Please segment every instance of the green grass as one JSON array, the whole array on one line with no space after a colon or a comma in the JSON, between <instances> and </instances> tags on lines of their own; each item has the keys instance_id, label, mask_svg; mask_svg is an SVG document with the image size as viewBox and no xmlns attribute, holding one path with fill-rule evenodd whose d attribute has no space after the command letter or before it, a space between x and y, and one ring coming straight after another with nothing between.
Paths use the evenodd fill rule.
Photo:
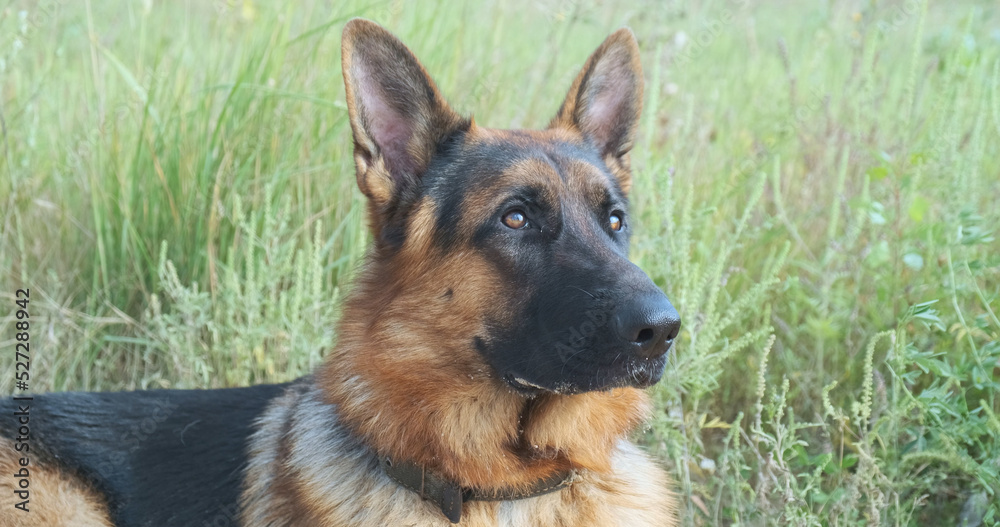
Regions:
<instances>
[{"instance_id":1,"label":"green grass","mask_svg":"<svg viewBox=\"0 0 1000 527\"><path fill-rule=\"evenodd\" d=\"M614 28L629 24L640 38L647 84L633 201L640 225L632 254L679 306L685 326L665 379L655 390L657 415L638 436L671 470L684 501L684 525L998 525L1000 518L1000 241L1000 10L994 2L814 2L625 2L594 7L577 1L481 3L303 2L294 6L237 0L141 3L44 0L9 2L0 8L0 103L6 132L0 164L0 297L12 307L15 288L32 288L33 390L219 387L291 379L310 371L333 343L340 291L363 254L367 239L354 178L339 62L339 33L345 19L360 15L382 22L408 42L457 108L492 127L544 127L588 53ZM0 392L13 392L13 318L1 320Z\"/></svg>"}]
</instances>

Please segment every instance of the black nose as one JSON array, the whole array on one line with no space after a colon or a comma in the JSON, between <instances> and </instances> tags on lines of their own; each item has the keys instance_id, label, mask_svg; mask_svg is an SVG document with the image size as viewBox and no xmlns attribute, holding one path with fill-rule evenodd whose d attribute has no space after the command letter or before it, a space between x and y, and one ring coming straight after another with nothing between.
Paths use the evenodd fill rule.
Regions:
<instances>
[{"instance_id":1,"label":"black nose","mask_svg":"<svg viewBox=\"0 0 1000 527\"><path fill-rule=\"evenodd\" d=\"M681 325L679 314L663 293L657 291L641 295L621 307L616 315L619 337L630 343L639 357L649 359L655 359L667 352L678 333Z\"/></svg>"}]
</instances>

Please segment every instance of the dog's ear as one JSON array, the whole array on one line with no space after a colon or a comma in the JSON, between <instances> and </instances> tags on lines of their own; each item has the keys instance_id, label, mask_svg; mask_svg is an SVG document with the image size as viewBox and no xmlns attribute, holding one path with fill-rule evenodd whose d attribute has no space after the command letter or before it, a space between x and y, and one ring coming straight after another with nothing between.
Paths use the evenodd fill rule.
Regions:
<instances>
[{"instance_id":1,"label":"dog's ear","mask_svg":"<svg viewBox=\"0 0 1000 527\"><path fill-rule=\"evenodd\" d=\"M353 19L345 25L342 38L342 64L350 122L353 133L358 186L369 199L376 231L400 196L416 183L426 170L438 143L456 129L463 121L448 105L427 73L409 49L398 39L379 25L363 19Z\"/></svg>"},{"instance_id":2,"label":"dog's ear","mask_svg":"<svg viewBox=\"0 0 1000 527\"><path fill-rule=\"evenodd\" d=\"M642 105L643 79L638 47L635 37L629 28L622 28L609 36L589 58L573 83L565 100L549 126L576 129L598 150L602 157L616 165L621 164L622 171L611 167L618 177L623 188L627 191L630 185L627 155L633 145Z\"/></svg>"}]
</instances>

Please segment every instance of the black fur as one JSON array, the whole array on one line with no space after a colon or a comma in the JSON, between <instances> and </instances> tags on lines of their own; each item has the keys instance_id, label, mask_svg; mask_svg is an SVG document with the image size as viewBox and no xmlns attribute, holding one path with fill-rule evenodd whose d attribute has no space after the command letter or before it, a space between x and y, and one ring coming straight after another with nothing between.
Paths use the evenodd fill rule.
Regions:
<instances>
[{"instance_id":1,"label":"black fur","mask_svg":"<svg viewBox=\"0 0 1000 527\"><path fill-rule=\"evenodd\" d=\"M287 385L260 385L248 388L213 390L162 390L107 393L61 393L36 395L30 403L30 458L54 461L80 475L107 496L112 519L117 526L183 527L236 525L242 473L247 461L247 441L256 419L271 400L282 392ZM11 440L15 434L13 413L20 402L7 397L0 404L0 413L8 417L0 419L0 435Z\"/></svg>"}]
</instances>

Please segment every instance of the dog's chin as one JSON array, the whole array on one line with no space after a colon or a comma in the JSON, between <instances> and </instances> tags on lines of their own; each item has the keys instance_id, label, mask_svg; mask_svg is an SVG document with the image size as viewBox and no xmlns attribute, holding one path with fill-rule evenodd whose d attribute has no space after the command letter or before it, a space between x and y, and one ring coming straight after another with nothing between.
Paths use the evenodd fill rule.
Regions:
<instances>
[{"instance_id":1,"label":"dog's chin","mask_svg":"<svg viewBox=\"0 0 1000 527\"><path fill-rule=\"evenodd\" d=\"M647 388L659 382L663 376L667 358L665 356L650 360L635 359L606 366L585 374L579 371L574 375L561 376L554 378L513 373L503 374L503 379L511 389L523 396L532 397L547 393L551 394L568 395L627 387L640 388Z\"/></svg>"}]
</instances>

